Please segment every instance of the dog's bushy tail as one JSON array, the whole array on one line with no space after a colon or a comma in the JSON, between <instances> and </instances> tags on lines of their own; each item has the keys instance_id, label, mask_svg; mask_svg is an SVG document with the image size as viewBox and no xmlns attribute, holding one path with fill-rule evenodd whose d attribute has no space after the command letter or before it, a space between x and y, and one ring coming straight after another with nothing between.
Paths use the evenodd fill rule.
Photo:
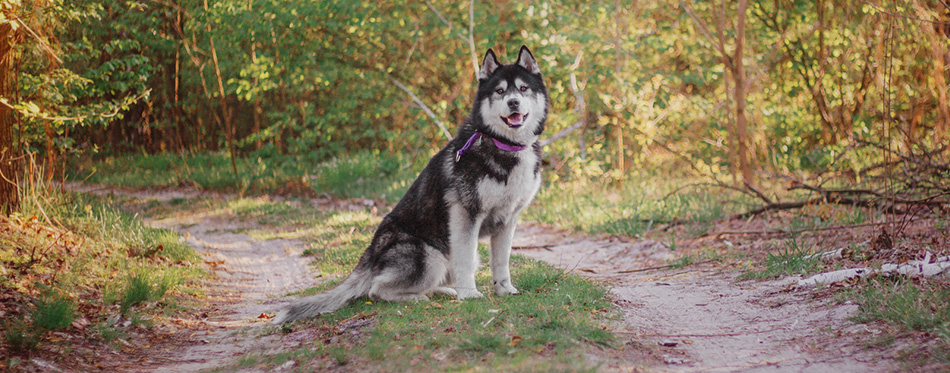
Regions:
<instances>
[{"instance_id":1,"label":"dog's bushy tail","mask_svg":"<svg viewBox=\"0 0 950 373\"><path fill-rule=\"evenodd\" d=\"M341 284L326 292L304 298L296 302L276 316L273 323L278 324L295 321L333 312L344 306L353 299L366 295L369 291L372 280L369 270L363 270L357 269L346 278Z\"/></svg>"}]
</instances>

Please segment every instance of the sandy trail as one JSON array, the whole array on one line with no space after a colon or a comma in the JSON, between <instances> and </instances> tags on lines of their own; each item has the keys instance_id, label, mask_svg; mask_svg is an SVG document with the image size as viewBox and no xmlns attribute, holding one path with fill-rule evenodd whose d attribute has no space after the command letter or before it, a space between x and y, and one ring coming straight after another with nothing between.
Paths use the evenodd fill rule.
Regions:
<instances>
[{"instance_id":1,"label":"sandy trail","mask_svg":"<svg viewBox=\"0 0 950 373\"><path fill-rule=\"evenodd\" d=\"M856 309L855 305L833 305L813 298L810 291L794 288L797 278L774 281L735 281L736 271L705 263L674 270L633 272L675 257L662 243L602 237L585 237L538 224L521 223L514 241L515 253L542 260L566 270L610 283L612 294L624 317L615 331L632 348L652 350L661 362L645 368L658 371L752 371L865 372L896 370L892 360L877 358L861 344L875 332L846 320ZM287 335L263 332L270 324L256 317L263 312L273 313L293 299L282 295L317 284L317 277L301 254L305 243L292 240L256 240L238 231L260 227L250 221L239 221L223 212L198 212L185 208L172 216L149 222L154 226L178 231L213 266L215 275L208 288L207 315L199 320L185 320L195 332L178 345L155 352L153 371L195 371L226 366L249 353L268 354L308 337L306 331ZM147 201L209 196L200 192L174 191L145 192L72 185L70 189L101 194L116 193ZM622 356L603 356L603 370L624 371L644 369L644 361L625 361ZM214 194L214 198L235 198Z\"/></svg>"},{"instance_id":2,"label":"sandy trail","mask_svg":"<svg viewBox=\"0 0 950 373\"><path fill-rule=\"evenodd\" d=\"M514 245L524 247L516 253L548 262L563 269L611 283L611 291L624 316L624 324L616 332L632 343L656 346L665 365L650 367L662 371L770 371L847 372L890 371L897 368L889 361L881 361L861 345L871 331L846 319L858 308L854 304L830 305L825 301L812 299L811 291L796 289L797 278L772 281L736 281L737 271L706 265L694 265L677 270L630 272L671 257L668 249L660 243L649 241L626 242L615 238L570 237L566 232L538 225L521 224ZM636 362L609 363L608 369L623 370L637 366Z\"/></svg>"},{"instance_id":3,"label":"sandy trail","mask_svg":"<svg viewBox=\"0 0 950 373\"><path fill-rule=\"evenodd\" d=\"M263 313L272 314L295 299L285 294L317 285L319 281L318 272L309 265L310 259L300 255L307 246L303 241L282 239L258 240L239 231L261 228L256 222L239 220L224 211L210 212L183 208L169 217L144 221L149 225L178 232L201 255L214 274L204 287L207 295L201 308L204 312L196 319L176 319L171 322L181 326L177 333L189 333L181 336L179 344L159 346L150 360L154 363L132 369L161 372L192 372L228 366L247 354L264 354L280 352L299 335L282 336L278 333L265 333L266 329L273 328L268 319L258 317ZM117 194L134 198L140 203L152 201L168 201L179 198L236 198L232 196L194 191L178 190L144 191L71 184L67 186L71 190L99 194Z\"/></svg>"}]
</instances>

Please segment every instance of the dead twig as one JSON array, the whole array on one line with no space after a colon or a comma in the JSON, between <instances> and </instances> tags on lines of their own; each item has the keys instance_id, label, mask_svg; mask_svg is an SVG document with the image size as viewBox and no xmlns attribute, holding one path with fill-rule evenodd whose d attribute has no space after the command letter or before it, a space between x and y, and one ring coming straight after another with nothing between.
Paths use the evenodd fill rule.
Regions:
<instances>
[{"instance_id":1,"label":"dead twig","mask_svg":"<svg viewBox=\"0 0 950 373\"><path fill-rule=\"evenodd\" d=\"M863 223L859 224L841 225L813 228L806 228L791 230L783 229L761 230L731 231L723 231L714 233L716 239L721 239L722 236L729 235L761 235L778 234L789 235L798 234L806 232L815 232L833 230L850 229L864 227L897 224L903 223L900 221L884 221L886 222ZM909 220L911 221L924 220L927 218L922 217ZM702 235L701 237L712 235L713 233Z\"/></svg>"}]
</instances>

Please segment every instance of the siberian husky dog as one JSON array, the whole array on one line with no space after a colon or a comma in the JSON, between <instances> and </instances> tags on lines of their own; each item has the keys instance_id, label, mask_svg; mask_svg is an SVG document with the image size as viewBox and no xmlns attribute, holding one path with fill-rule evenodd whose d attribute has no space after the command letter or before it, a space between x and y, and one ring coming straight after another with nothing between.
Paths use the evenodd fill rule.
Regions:
<instances>
[{"instance_id":1,"label":"siberian husky dog","mask_svg":"<svg viewBox=\"0 0 950 373\"><path fill-rule=\"evenodd\" d=\"M519 294L511 280L509 269L510 250L519 214L532 201L541 184L539 139L547 116L548 100L538 63L526 46L522 46L515 64L500 64L491 48L485 55L478 76L478 87L473 109L454 139L433 157L396 206L381 222L371 242L351 274L340 285L326 292L302 299L275 317L275 323L289 322L335 311L354 299L366 295L374 299L397 302L427 300L429 295L439 293L463 299L483 297L476 287L475 276L479 265L478 238L490 238L490 263L495 293L499 295Z\"/></svg>"}]
</instances>

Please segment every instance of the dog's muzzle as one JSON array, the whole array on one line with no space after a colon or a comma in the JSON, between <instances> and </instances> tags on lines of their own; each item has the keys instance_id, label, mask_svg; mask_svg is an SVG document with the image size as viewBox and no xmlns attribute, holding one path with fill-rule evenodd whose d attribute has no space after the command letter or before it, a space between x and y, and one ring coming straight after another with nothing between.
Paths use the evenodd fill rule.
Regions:
<instances>
[{"instance_id":1,"label":"dog's muzzle","mask_svg":"<svg viewBox=\"0 0 950 373\"><path fill-rule=\"evenodd\" d=\"M522 126L528 114L522 114L517 112L513 113L506 117L502 117L502 120L511 128L517 128Z\"/></svg>"}]
</instances>

